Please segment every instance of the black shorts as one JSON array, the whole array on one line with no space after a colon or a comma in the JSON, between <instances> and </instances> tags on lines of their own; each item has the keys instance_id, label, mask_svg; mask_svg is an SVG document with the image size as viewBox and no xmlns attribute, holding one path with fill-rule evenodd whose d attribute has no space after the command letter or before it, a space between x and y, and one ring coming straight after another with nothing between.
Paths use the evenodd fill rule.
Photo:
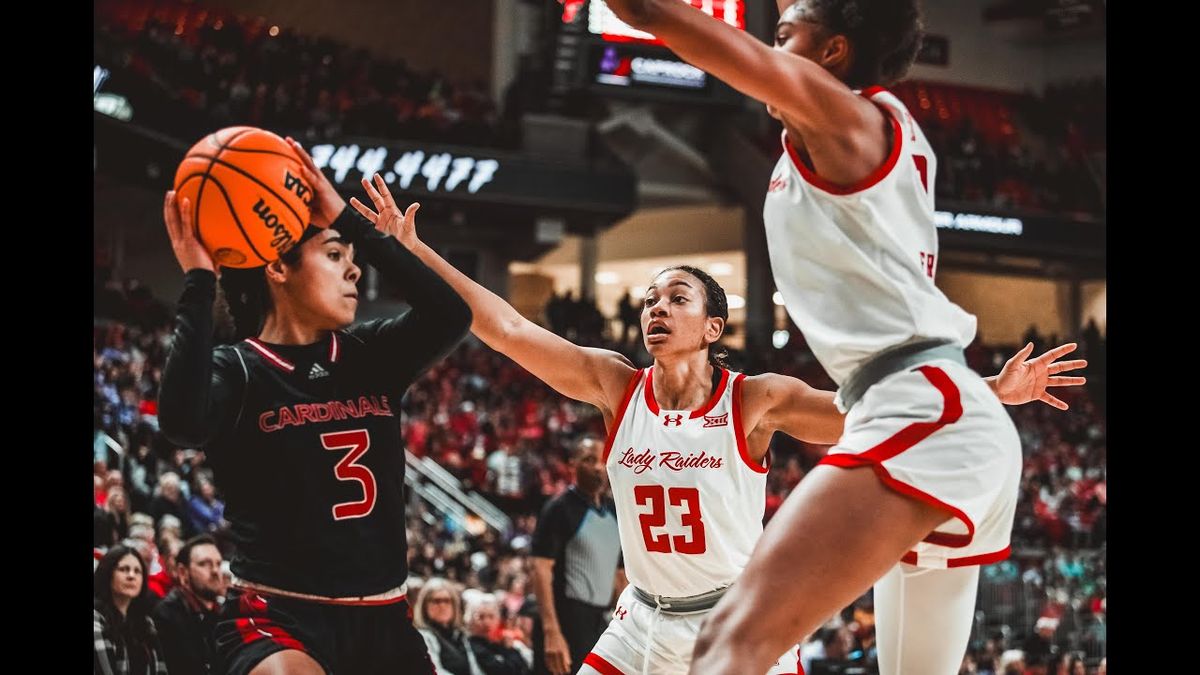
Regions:
<instances>
[{"instance_id":1,"label":"black shorts","mask_svg":"<svg viewBox=\"0 0 1200 675\"><path fill-rule=\"evenodd\" d=\"M329 675L370 675L388 673L434 674L434 669L424 640L412 624L412 611L406 599L384 605L368 606L333 605L231 588L219 613L213 636L217 654L215 674L246 675L258 664L273 653L288 649L303 651L320 663Z\"/></svg>"}]
</instances>

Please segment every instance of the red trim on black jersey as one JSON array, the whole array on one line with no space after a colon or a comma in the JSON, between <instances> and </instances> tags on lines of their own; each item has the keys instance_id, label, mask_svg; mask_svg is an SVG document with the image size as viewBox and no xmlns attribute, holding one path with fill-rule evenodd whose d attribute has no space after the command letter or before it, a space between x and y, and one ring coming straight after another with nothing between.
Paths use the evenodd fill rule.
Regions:
<instances>
[{"instance_id":1,"label":"red trim on black jersey","mask_svg":"<svg viewBox=\"0 0 1200 675\"><path fill-rule=\"evenodd\" d=\"M332 363L336 363L340 352L339 343L336 332L331 332L331 339L329 361Z\"/></svg>"},{"instance_id":2,"label":"red trim on black jersey","mask_svg":"<svg viewBox=\"0 0 1200 675\"><path fill-rule=\"evenodd\" d=\"M257 351L269 362L284 371L290 373L295 370L295 366L291 363L271 350L255 338L248 338L244 341Z\"/></svg>"}]
</instances>

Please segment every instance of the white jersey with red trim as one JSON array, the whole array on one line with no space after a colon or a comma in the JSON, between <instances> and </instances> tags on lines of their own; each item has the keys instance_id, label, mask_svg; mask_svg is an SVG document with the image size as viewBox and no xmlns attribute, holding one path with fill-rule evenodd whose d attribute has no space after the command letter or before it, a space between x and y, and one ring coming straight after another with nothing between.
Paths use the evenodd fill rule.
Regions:
<instances>
[{"instance_id":1,"label":"white jersey with red trim","mask_svg":"<svg viewBox=\"0 0 1200 675\"><path fill-rule=\"evenodd\" d=\"M784 133L784 152L774 170L764 205L764 221L774 278L787 310L823 367L839 386L861 363L882 350L919 338L945 338L965 347L975 338L976 318L946 298L934 283L938 251L933 190L937 162L930 145L901 100L878 86L861 92L885 111L891 120L893 141L889 156L881 167L855 186L837 186L821 178L801 160Z\"/></svg>"},{"instance_id":2,"label":"white jersey with red trim","mask_svg":"<svg viewBox=\"0 0 1200 675\"><path fill-rule=\"evenodd\" d=\"M688 597L730 585L744 568L763 529L767 467L750 463L740 412L743 374L722 371L718 386L704 407L694 411L660 410L653 393L652 368L640 370L632 378L607 440L605 461L615 501L626 573L630 583L652 594L671 597Z\"/></svg>"}]
</instances>

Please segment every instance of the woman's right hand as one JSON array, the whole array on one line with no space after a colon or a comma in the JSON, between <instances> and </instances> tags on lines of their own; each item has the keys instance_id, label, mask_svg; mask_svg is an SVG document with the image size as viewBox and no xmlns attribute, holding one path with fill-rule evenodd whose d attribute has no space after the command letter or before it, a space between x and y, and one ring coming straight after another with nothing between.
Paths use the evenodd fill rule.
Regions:
<instances>
[{"instance_id":1,"label":"woman's right hand","mask_svg":"<svg viewBox=\"0 0 1200 675\"><path fill-rule=\"evenodd\" d=\"M211 256L198 239L192 219L191 202L186 197L179 201L175 191L171 190L166 193L164 204L164 219L176 258L185 273L195 269L204 269L216 273L216 267Z\"/></svg>"}]
</instances>

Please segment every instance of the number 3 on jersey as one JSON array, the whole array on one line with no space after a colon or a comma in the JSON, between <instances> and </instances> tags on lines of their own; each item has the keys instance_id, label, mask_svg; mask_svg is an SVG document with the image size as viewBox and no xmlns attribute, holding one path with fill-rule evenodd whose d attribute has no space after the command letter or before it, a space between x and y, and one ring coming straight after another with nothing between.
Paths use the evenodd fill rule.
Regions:
<instances>
[{"instance_id":1,"label":"number 3 on jersey","mask_svg":"<svg viewBox=\"0 0 1200 675\"><path fill-rule=\"evenodd\" d=\"M660 485L639 485L634 487L634 497L638 505L650 504L650 512L640 514L639 519L647 551L665 553L675 552L685 554L700 554L706 551L705 531L701 516L698 489L693 487L673 487L666 491L664 500L664 487ZM671 536L665 533L654 535L651 528L664 526L666 522L666 500L673 506L685 509L680 516L680 524L690 529L690 536L679 535Z\"/></svg>"},{"instance_id":2,"label":"number 3 on jersey","mask_svg":"<svg viewBox=\"0 0 1200 675\"><path fill-rule=\"evenodd\" d=\"M337 479L341 481L359 481L364 494L362 501L345 502L334 505L332 511L335 520L343 520L363 517L371 513L376 502L377 488L374 474L366 467L356 463L367 451L370 446L369 433L364 429L321 434L321 443L326 450L349 450L335 467L334 472Z\"/></svg>"}]
</instances>

